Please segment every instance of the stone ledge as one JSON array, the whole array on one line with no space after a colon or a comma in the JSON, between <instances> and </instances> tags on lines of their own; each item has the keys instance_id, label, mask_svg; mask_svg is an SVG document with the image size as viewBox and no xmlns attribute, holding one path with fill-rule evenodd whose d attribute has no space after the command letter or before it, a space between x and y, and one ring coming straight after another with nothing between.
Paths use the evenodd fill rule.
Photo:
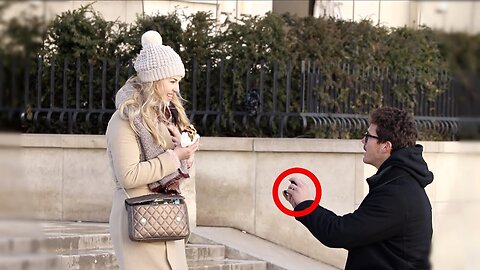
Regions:
<instances>
[{"instance_id":1,"label":"stone ledge","mask_svg":"<svg viewBox=\"0 0 480 270\"><path fill-rule=\"evenodd\" d=\"M21 140L20 145L21 147L44 148L65 148L86 149L99 149L106 148L106 139L104 135L92 135L70 134L21 134Z\"/></svg>"},{"instance_id":2,"label":"stone ledge","mask_svg":"<svg viewBox=\"0 0 480 270\"><path fill-rule=\"evenodd\" d=\"M362 145L360 140L348 140L326 139L310 139L288 138L278 138L274 139L268 138L259 138L254 140L254 152L300 152L304 153L311 152L334 153L358 153L363 152Z\"/></svg>"},{"instance_id":3,"label":"stone ledge","mask_svg":"<svg viewBox=\"0 0 480 270\"><path fill-rule=\"evenodd\" d=\"M228 151L251 152L291 152L314 153L363 153L363 148L360 140L324 139L276 138L210 137L201 137L201 151ZM21 147L42 148L62 148L85 149L106 149L106 140L104 135L51 134L20 134L18 135L0 136L0 138L8 138L8 141ZM480 142L472 141L473 142L441 141L422 141L418 143L423 144L425 153L451 153L480 154Z\"/></svg>"},{"instance_id":4,"label":"stone ledge","mask_svg":"<svg viewBox=\"0 0 480 270\"><path fill-rule=\"evenodd\" d=\"M200 150L203 151L243 151L252 152L254 149L254 138L230 137L200 137Z\"/></svg>"}]
</instances>

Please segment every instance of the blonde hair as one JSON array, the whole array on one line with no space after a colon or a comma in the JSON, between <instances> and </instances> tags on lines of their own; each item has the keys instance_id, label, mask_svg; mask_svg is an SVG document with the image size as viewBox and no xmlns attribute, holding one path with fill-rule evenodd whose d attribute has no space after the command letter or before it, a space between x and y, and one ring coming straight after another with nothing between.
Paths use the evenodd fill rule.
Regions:
<instances>
[{"instance_id":1,"label":"blonde hair","mask_svg":"<svg viewBox=\"0 0 480 270\"><path fill-rule=\"evenodd\" d=\"M160 94L164 92L162 81L170 79L168 78L152 82L141 82L135 75L127 80L126 84L130 84L135 90L132 95L125 100L119 107L119 112L122 119L128 119L131 127L138 136L138 131L135 127L134 120L137 116L140 116L142 123L152 136L157 143L163 147L166 147L166 140L160 135L159 128L159 122L168 122L164 112L169 109L169 105L161 100ZM174 124L179 126L181 130L190 125L190 122L185 112L183 105L184 100L180 95L180 93L175 91L170 106L174 106L178 113L178 122Z\"/></svg>"}]
</instances>

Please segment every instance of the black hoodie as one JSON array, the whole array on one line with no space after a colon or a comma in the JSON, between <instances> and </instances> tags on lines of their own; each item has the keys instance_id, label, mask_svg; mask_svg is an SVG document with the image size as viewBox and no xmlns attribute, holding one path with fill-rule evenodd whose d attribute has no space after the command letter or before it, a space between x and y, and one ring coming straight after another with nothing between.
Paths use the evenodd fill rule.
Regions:
<instances>
[{"instance_id":1,"label":"black hoodie","mask_svg":"<svg viewBox=\"0 0 480 270\"><path fill-rule=\"evenodd\" d=\"M338 216L329 210L319 206L309 215L297 218L320 242L329 247L344 248L349 251L345 269L430 269L429 257L431 248L432 231L432 222L431 205L423 188L433 181L433 174L428 169L427 165L422 156L423 147L419 145L413 147L396 150L380 167L376 174L367 179L369 186L369 192L357 210L350 214ZM300 211L309 207L313 201L304 201L295 207L295 211Z\"/></svg>"}]
</instances>

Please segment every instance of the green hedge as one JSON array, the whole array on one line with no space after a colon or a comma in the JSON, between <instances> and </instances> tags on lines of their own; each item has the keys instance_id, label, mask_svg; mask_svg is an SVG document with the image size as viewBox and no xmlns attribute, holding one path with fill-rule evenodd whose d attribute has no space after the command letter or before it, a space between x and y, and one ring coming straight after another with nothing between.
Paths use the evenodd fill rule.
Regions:
<instances>
[{"instance_id":1,"label":"green hedge","mask_svg":"<svg viewBox=\"0 0 480 270\"><path fill-rule=\"evenodd\" d=\"M140 38L142 33L151 29L159 31L165 43L180 53L187 69L187 75L182 84L187 101L191 99L192 75L191 70L195 58L197 71L196 85L200 97L205 96L206 80L202 77L209 61L212 74L217 74L222 60L226 71L223 78L212 76L210 84L215 85L221 79L229 82L221 99L212 95L211 108L221 110L227 117L222 118L221 129L208 128L203 134L221 136L270 136L270 134L253 126L232 125L228 120L233 111L243 109L246 92L245 73L252 73L252 84L258 84L260 71L270 75L275 69L279 78L286 76L288 67L292 69L294 74L301 74L302 61L307 60L324 75L322 84L315 88L315 94L325 106L335 109L331 113L340 112L340 105L354 94L355 101L349 104L349 110L359 114L366 114L371 107L381 105L384 99L381 82L357 90L353 93L351 89L365 81L367 76L376 80L395 79L391 86L396 99L400 100L406 109L412 110L418 102L417 96L421 91L430 101L447 89L438 82L438 74L446 69L461 77L465 70L478 73L480 56L479 49L479 35L451 34L436 32L426 27L416 30L405 28L389 28L373 26L371 21L352 22L328 18L298 17L287 14L281 16L270 13L263 16L243 17L236 21L225 21L218 25L211 13L200 12L187 16L172 13L167 15L140 16L132 25L117 21L107 21L89 5L75 10L64 12L48 23L34 17L19 17L9 21L0 21L2 26L0 35L4 36L0 42L0 53L3 65L7 70L13 58L29 59L36 55L42 55L42 64L46 71L53 60L62 65L55 70L55 86L50 88L52 74L44 72L42 82L43 90L41 100L43 106L49 106L52 98L51 91L57 91L66 85L72 94L76 86L77 64L82 72L77 79L81 84L81 108L102 107L101 100L95 99L93 104L88 104L88 88L99 89L107 87L107 108L113 108L113 98L117 86L123 84L128 75L124 69L119 81L114 81L115 65L127 66L141 49ZM32 126L26 121L26 132L66 132L61 127ZM272 109L272 78L265 78L265 110ZM290 112L301 111L298 91L292 91ZM79 126L75 133L103 133L102 129ZM285 93L278 93L278 106L285 106L286 98ZM309 130L314 136L337 137L338 133L321 134L314 130ZM292 78L292 88L298 87L301 83L301 76L297 75ZM68 95L66 106L75 106L75 95ZM100 76L106 64L107 83L104 87ZM62 94L55 94L53 104L63 104ZM37 105L32 93L26 110ZM89 85L88 80L90 69L97 75ZM275 81L279 88L286 88L286 80ZM198 97L198 107L206 107L205 100ZM8 3L0 4L0 15ZM66 74L70 79L65 82L61 78ZM182 29L182 20L186 22L186 27ZM301 128L294 124L293 131ZM33 116L27 113L27 120Z\"/></svg>"}]
</instances>

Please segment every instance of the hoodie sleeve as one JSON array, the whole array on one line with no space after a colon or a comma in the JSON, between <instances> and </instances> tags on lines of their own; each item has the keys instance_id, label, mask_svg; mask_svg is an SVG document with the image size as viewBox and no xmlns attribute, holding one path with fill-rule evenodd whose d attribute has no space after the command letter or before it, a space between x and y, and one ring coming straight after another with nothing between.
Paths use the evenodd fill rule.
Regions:
<instances>
[{"instance_id":1,"label":"hoodie sleeve","mask_svg":"<svg viewBox=\"0 0 480 270\"><path fill-rule=\"evenodd\" d=\"M343 216L339 216L329 210L319 206L311 213L305 216L296 218L299 221L321 242L328 247L349 249L368 244L384 240L393 236L402 230L403 211L402 206L402 197L397 194L393 191L388 189L383 189L367 196L358 209L352 213ZM299 211L309 207L313 201L304 201L295 207L295 211Z\"/></svg>"}]
</instances>

